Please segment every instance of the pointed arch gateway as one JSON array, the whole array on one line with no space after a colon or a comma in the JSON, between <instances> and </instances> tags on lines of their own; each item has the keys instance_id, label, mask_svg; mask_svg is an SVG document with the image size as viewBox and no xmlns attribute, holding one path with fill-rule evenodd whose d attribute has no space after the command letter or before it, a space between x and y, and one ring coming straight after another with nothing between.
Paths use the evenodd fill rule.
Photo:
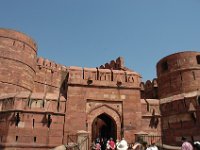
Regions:
<instances>
[{"instance_id":1,"label":"pointed arch gateway","mask_svg":"<svg viewBox=\"0 0 200 150\"><path fill-rule=\"evenodd\" d=\"M88 130L90 134L90 138L92 142L93 141L97 138L109 138L111 137L115 139L120 139L121 137L121 116L118 111L106 105L102 105L104 106L98 107L92 110L87 114Z\"/></svg>"},{"instance_id":2,"label":"pointed arch gateway","mask_svg":"<svg viewBox=\"0 0 200 150\"><path fill-rule=\"evenodd\" d=\"M98 138L109 139L111 136L114 140L115 139L117 138L117 134L116 130L117 128L116 123L108 114L104 113L102 114L101 114L94 119L92 125L92 141L93 141Z\"/></svg>"}]
</instances>

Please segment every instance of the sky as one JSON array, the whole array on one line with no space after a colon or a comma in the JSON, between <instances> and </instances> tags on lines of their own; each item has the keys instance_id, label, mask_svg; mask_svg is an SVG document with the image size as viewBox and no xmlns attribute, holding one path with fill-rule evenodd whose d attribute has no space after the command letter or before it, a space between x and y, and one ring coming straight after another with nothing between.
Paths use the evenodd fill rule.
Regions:
<instances>
[{"instance_id":1,"label":"sky","mask_svg":"<svg viewBox=\"0 0 200 150\"><path fill-rule=\"evenodd\" d=\"M90 67L94 68L116 59L120 56L124 58L126 67L139 73L142 77L142 81L151 80L156 78L156 63L165 56L182 51L200 51L200 0L22 0L18 1L8 0L1 0L0 11L0 28L7 28L16 30L25 33L35 40L38 46L38 55L66 66Z\"/></svg>"}]
</instances>

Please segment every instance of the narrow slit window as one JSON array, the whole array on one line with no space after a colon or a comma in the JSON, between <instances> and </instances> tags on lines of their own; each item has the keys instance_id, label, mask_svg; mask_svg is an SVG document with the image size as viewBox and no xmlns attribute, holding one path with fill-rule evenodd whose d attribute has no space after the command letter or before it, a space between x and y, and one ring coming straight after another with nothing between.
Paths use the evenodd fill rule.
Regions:
<instances>
[{"instance_id":1,"label":"narrow slit window","mask_svg":"<svg viewBox=\"0 0 200 150\"><path fill-rule=\"evenodd\" d=\"M184 107L188 106L186 104L186 98L184 96L184 102L183 100L184 104Z\"/></svg>"},{"instance_id":2,"label":"narrow slit window","mask_svg":"<svg viewBox=\"0 0 200 150\"><path fill-rule=\"evenodd\" d=\"M15 125L17 128L20 121L20 116L18 112L15 116Z\"/></svg>"},{"instance_id":3,"label":"narrow slit window","mask_svg":"<svg viewBox=\"0 0 200 150\"><path fill-rule=\"evenodd\" d=\"M182 74L180 71L180 77L181 81L183 81Z\"/></svg>"},{"instance_id":4,"label":"narrow slit window","mask_svg":"<svg viewBox=\"0 0 200 150\"><path fill-rule=\"evenodd\" d=\"M34 137L34 143L36 143L37 139L38 138Z\"/></svg>"},{"instance_id":5,"label":"narrow slit window","mask_svg":"<svg viewBox=\"0 0 200 150\"><path fill-rule=\"evenodd\" d=\"M200 96L198 96L197 99L198 105L200 105Z\"/></svg>"},{"instance_id":6,"label":"narrow slit window","mask_svg":"<svg viewBox=\"0 0 200 150\"><path fill-rule=\"evenodd\" d=\"M193 73L193 79L196 80L195 72L193 70L192 75Z\"/></svg>"},{"instance_id":7,"label":"narrow slit window","mask_svg":"<svg viewBox=\"0 0 200 150\"><path fill-rule=\"evenodd\" d=\"M18 136L16 136L16 143L18 140Z\"/></svg>"},{"instance_id":8,"label":"narrow slit window","mask_svg":"<svg viewBox=\"0 0 200 150\"><path fill-rule=\"evenodd\" d=\"M167 71L168 69L168 63L169 62L165 61L160 65L162 65L161 68L162 66L162 71Z\"/></svg>"},{"instance_id":9,"label":"narrow slit window","mask_svg":"<svg viewBox=\"0 0 200 150\"><path fill-rule=\"evenodd\" d=\"M33 119L32 126L34 129L35 125L35 119Z\"/></svg>"},{"instance_id":10,"label":"narrow slit window","mask_svg":"<svg viewBox=\"0 0 200 150\"><path fill-rule=\"evenodd\" d=\"M200 64L200 55L198 55L196 56L197 62L197 64Z\"/></svg>"}]
</instances>

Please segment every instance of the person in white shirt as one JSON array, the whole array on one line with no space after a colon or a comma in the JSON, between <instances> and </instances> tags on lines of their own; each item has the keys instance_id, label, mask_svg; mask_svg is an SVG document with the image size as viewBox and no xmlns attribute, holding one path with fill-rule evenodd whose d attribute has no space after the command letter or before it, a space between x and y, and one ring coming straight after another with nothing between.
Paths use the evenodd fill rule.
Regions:
<instances>
[{"instance_id":1,"label":"person in white shirt","mask_svg":"<svg viewBox=\"0 0 200 150\"><path fill-rule=\"evenodd\" d=\"M128 145L126 140L123 138L122 139L117 146L117 150L127 150L128 149Z\"/></svg>"}]
</instances>

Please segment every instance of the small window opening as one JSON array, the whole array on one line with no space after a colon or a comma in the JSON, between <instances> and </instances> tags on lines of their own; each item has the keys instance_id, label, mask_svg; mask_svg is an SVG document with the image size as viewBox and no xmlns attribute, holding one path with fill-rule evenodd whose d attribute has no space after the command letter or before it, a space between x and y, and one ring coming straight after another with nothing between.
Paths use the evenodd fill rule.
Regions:
<instances>
[{"instance_id":1,"label":"small window opening","mask_svg":"<svg viewBox=\"0 0 200 150\"><path fill-rule=\"evenodd\" d=\"M186 107L186 98L184 96L184 107Z\"/></svg>"},{"instance_id":2,"label":"small window opening","mask_svg":"<svg viewBox=\"0 0 200 150\"><path fill-rule=\"evenodd\" d=\"M165 63L164 61L161 65L162 67L162 71L167 71L168 69L168 64L166 60Z\"/></svg>"},{"instance_id":3,"label":"small window opening","mask_svg":"<svg viewBox=\"0 0 200 150\"><path fill-rule=\"evenodd\" d=\"M16 143L18 140L18 136L16 136Z\"/></svg>"},{"instance_id":4,"label":"small window opening","mask_svg":"<svg viewBox=\"0 0 200 150\"><path fill-rule=\"evenodd\" d=\"M49 129L52 122L51 114L48 114L47 121L47 126Z\"/></svg>"},{"instance_id":5,"label":"small window opening","mask_svg":"<svg viewBox=\"0 0 200 150\"><path fill-rule=\"evenodd\" d=\"M197 62L197 64L200 64L200 55L198 55L196 56Z\"/></svg>"},{"instance_id":6,"label":"small window opening","mask_svg":"<svg viewBox=\"0 0 200 150\"><path fill-rule=\"evenodd\" d=\"M182 74L180 71L180 77L181 81L183 81Z\"/></svg>"},{"instance_id":7,"label":"small window opening","mask_svg":"<svg viewBox=\"0 0 200 150\"><path fill-rule=\"evenodd\" d=\"M198 105L200 105L200 96L198 96L197 99Z\"/></svg>"},{"instance_id":8,"label":"small window opening","mask_svg":"<svg viewBox=\"0 0 200 150\"><path fill-rule=\"evenodd\" d=\"M150 111L150 107L148 102L147 104L147 109L148 113Z\"/></svg>"},{"instance_id":9,"label":"small window opening","mask_svg":"<svg viewBox=\"0 0 200 150\"><path fill-rule=\"evenodd\" d=\"M57 104L57 110L59 113L60 109L60 101L58 101Z\"/></svg>"},{"instance_id":10,"label":"small window opening","mask_svg":"<svg viewBox=\"0 0 200 150\"><path fill-rule=\"evenodd\" d=\"M37 139L38 138L34 137L34 143L36 143Z\"/></svg>"},{"instance_id":11,"label":"small window opening","mask_svg":"<svg viewBox=\"0 0 200 150\"><path fill-rule=\"evenodd\" d=\"M32 125L33 129L35 125L35 119L33 119Z\"/></svg>"},{"instance_id":12,"label":"small window opening","mask_svg":"<svg viewBox=\"0 0 200 150\"><path fill-rule=\"evenodd\" d=\"M45 106L45 100L43 100L42 105L43 109Z\"/></svg>"},{"instance_id":13,"label":"small window opening","mask_svg":"<svg viewBox=\"0 0 200 150\"><path fill-rule=\"evenodd\" d=\"M17 128L20 121L20 117L18 112L15 116L15 125Z\"/></svg>"},{"instance_id":14,"label":"small window opening","mask_svg":"<svg viewBox=\"0 0 200 150\"><path fill-rule=\"evenodd\" d=\"M112 76L114 76L112 71L111 74L111 81L115 80L114 79L114 77Z\"/></svg>"},{"instance_id":15,"label":"small window opening","mask_svg":"<svg viewBox=\"0 0 200 150\"><path fill-rule=\"evenodd\" d=\"M134 77L130 78L132 79L132 82L134 82Z\"/></svg>"},{"instance_id":16,"label":"small window opening","mask_svg":"<svg viewBox=\"0 0 200 150\"><path fill-rule=\"evenodd\" d=\"M193 70L192 75L193 73L193 79L196 80L195 72Z\"/></svg>"},{"instance_id":17,"label":"small window opening","mask_svg":"<svg viewBox=\"0 0 200 150\"><path fill-rule=\"evenodd\" d=\"M126 72L125 73L125 82L128 82L128 76Z\"/></svg>"},{"instance_id":18,"label":"small window opening","mask_svg":"<svg viewBox=\"0 0 200 150\"><path fill-rule=\"evenodd\" d=\"M96 67L97 71L97 80L99 80L99 72L98 67Z\"/></svg>"},{"instance_id":19,"label":"small window opening","mask_svg":"<svg viewBox=\"0 0 200 150\"><path fill-rule=\"evenodd\" d=\"M82 78L85 79L85 70L83 68L83 74Z\"/></svg>"}]
</instances>

